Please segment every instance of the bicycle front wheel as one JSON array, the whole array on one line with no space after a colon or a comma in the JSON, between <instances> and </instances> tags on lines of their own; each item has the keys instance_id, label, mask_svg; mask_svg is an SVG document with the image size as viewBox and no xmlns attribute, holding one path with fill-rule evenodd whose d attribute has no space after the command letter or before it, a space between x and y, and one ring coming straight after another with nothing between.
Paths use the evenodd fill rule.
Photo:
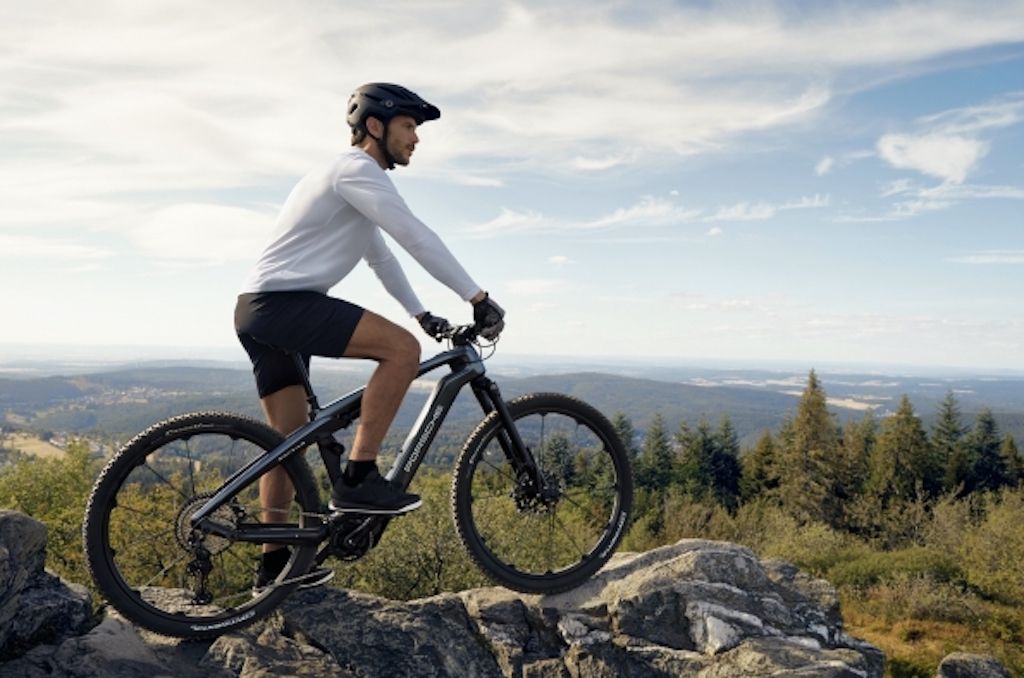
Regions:
<instances>
[{"instance_id":1,"label":"bicycle front wheel","mask_svg":"<svg viewBox=\"0 0 1024 678\"><path fill-rule=\"evenodd\" d=\"M251 589L263 545L191 529L189 518L229 477L283 441L278 432L253 419L227 413L203 412L168 419L142 432L122 448L102 470L88 502L83 530L87 562L97 587L109 603L132 622L161 634L186 638L212 637L248 624L270 613L290 590L290 586L268 587L255 597ZM318 490L303 456L297 453L280 465L296 490L292 502L265 513L261 507L258 481L247 485L212 515L212 520L229 529L259 530L266 521L300 527L317 526L321 507ZM316 556L316 544L297 546L279 581L307 571Z\"/></svg>"},{"instance_id":2,"label":"bicycle front wheel","mask_svg":"<svg viewBox=\"0 0 1024 678\"><path fill-rule=\"evenodd\" d=\"M627 529L632 505L632 472L626 452L608 420L593 407L567 395L542 393L523 396L507 403L517 430L544 476L546 490L538 493L524 475L516 473L506 453L507 439L503 424L496 413L489 414L468 439L457 463L451 493L456 530L474 561L499 584L524 593L555 593L575 588L595 573L611 556Z\"/></svg>"}]
</instances>

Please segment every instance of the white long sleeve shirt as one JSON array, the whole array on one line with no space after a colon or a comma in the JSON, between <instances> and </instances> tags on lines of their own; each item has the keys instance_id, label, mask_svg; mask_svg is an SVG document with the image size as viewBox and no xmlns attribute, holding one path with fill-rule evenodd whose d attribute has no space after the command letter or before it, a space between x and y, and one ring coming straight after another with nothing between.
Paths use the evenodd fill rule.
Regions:
<instances>
[{"instance_id":1,"label":"white long sleeve shirt","mask_svg":"<svg viewBox=\"0 0 1024 678\"><path fill-rule=\"evenodd\" d=\"M388 247L380 231L387 233L433 276L467 301L481 289L470 277L437 235L411 212L384 171L372 157L360 148L352 147L339 155L328 165L312 172L299 181L284 204L269 242L243 285L242 292L291 291L307 290L325 293L352 271L361 258L368 263L389 293L414 317L425 309L411 287L398 261Z\"/></svg>"}]
</instances>

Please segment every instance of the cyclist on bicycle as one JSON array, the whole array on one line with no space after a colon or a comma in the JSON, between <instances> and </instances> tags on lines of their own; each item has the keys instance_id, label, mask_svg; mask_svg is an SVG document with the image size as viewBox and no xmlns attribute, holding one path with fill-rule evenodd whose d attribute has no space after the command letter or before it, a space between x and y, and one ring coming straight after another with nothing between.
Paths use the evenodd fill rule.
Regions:
<instances>
[{"instance_id":1,"label":"cyclist on bicycle","mask_svg":"<svg viewBox=\"0 0 1024 678\"><path fill-rule=\"evenodd\" d=\"M409 163L417 142L417 125L440 117L440 110L403 86L372 82L357 89L349 98L347 121L352 130L351 147L328 164L304 176L286 199L271 238L246 281L235 308L235 329L252 362L262 408L270 425L285 436L309 421L301 376L288 352L300 353L308 368L310 355L371 359L378 363L364 390L360 418L342 478L333 489L330 508L338 511L398 515L421 506L420 496L403 491L380 476L375 461L384 437L419 367L420 343L407 330L351 302L326 295L363 258L389 292L431 337L447 329L447 320L431 315L419 300L380 231L389 234L432 275L473 306L473 316L482 337L493 339L502 331L504 311L473 281L438 236L409 210L385 171ZM285 471L279 467L261 479L260 492L265 521L280 522L285 517L275 510L289 505L294 491ZM266 544L256 584L260 588L274 579L288 561L288 549ZM318 569L302 581L307 586L326 582L334 572Z\"/></svg>"}]
</instances>

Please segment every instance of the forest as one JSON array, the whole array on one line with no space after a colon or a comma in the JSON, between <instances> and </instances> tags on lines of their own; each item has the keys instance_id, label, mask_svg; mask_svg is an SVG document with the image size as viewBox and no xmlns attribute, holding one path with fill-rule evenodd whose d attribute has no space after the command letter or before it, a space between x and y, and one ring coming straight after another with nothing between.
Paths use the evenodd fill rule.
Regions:
<instances>
[{"instance_id":1,"label":"forest","mask_svg":"<svg viewBox=\"0 0 1024 678\"><path fill-rule=\"evenodd\" d=\"M991 411L983 410L966 423L954 393L947 394L928 428L905 396L893 415L877 419L871 413L840 423L827 406L827 395L813 370L794 410L776 430L765 430L753 446L743 450L730 418L668 421L660 411L652 412L640 435L630 416L614 413L612 423L634 461L636 496L632 526L620 550L641 551L685 538L719 539L744 544L762 556L785 559L837 586L849 632L884 649L892 676L932 676L940 658L953 650L984 652L998 657L1013 673L1024 674L1024 535L1019 523L1024 511L1024 459L1012 434L1001 434ZM422 470L412 488L424 496L424 508L392 524L380 545L358 563L334 563L338 573L334 585L405 599L487 584L455 538L449 507L449 475L436 468ZM83 506L103 460L81 443L71 443L62 457L40 458L17 455L0 470L0 507L22 511L46 523L49 531L48 567L69 580L88 584L80 536Z\"/></svg>"}]
</instances>

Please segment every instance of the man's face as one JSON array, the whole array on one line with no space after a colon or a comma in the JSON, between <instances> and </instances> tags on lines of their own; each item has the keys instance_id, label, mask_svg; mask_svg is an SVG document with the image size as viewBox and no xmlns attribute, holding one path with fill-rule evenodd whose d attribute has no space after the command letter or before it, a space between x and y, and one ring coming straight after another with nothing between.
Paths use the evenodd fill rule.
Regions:
<instances>
[{"instance_id":1,"label":"man's face","mask_svg":"<svg viewBox=\"0 0 1024 678\"><path fill-rule=\"evenodd\" d=\"M388 131L388 150L397 165L408 165L415 147L418 142L418 137L416 133L417 124L414 118L404 115L397 115L390 121Z\"/></svg>"}]
</instances>

